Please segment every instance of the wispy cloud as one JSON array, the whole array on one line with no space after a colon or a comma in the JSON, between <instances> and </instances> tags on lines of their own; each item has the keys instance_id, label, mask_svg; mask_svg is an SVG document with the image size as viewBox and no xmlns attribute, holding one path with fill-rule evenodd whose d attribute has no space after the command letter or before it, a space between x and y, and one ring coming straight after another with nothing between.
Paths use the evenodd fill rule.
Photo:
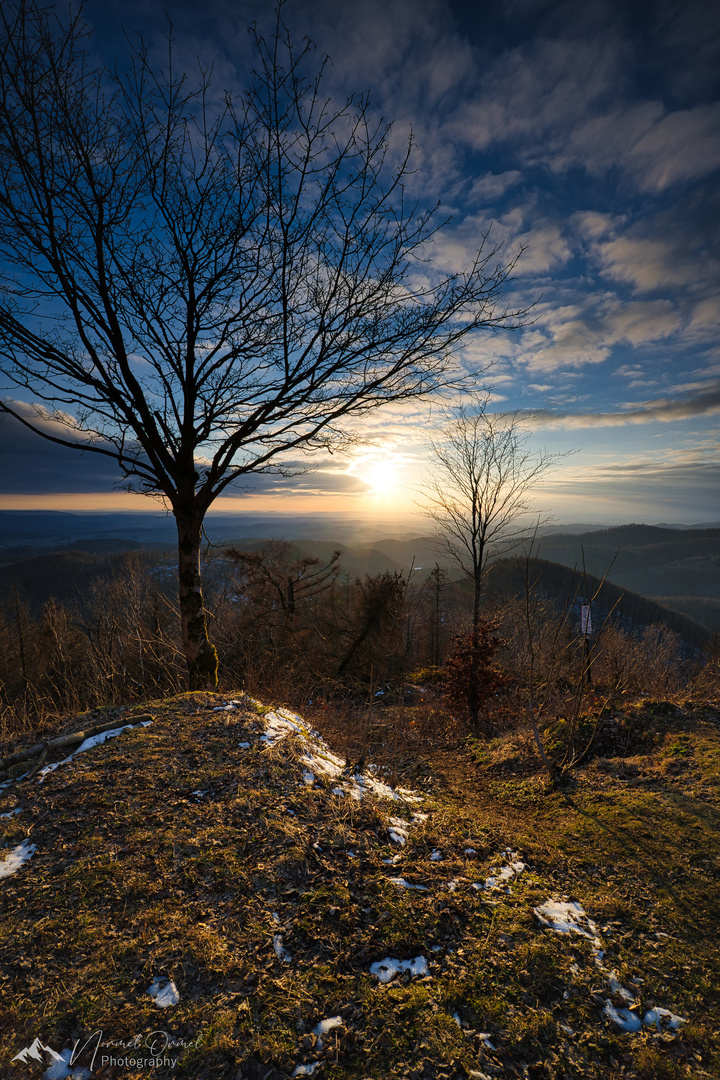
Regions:
<instances>
[{"instance_id":1,"label":"wispy cloud","mask_svg":"<svg viewBox=\"0 0 720 1080\"><path fill-rule=\"evenodd\" d=\"M684 420L720 412L720 380L716 380L693 392L678 398L663 398L623 407L620 411L606 412L587 412L555 411L543 409L534 411L529 419L532 426L546 428L570 428L577 429L599 427L612 427Z\"/></svg>"}]
</instances>

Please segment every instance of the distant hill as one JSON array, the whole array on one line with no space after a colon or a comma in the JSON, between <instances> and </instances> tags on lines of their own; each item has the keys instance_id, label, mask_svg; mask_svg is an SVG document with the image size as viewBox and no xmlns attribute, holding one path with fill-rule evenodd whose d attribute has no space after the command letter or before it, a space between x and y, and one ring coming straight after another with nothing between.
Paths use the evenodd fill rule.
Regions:
<instances>
[{"instance_id":1,"label":"distant hill","mask_svg":"<svg viewBox=\"0 0 720 1080\"><path fill-rule=\"evenodd\" d=\"M614 583L662 603L668 598L668 607L690 614L709 629L716 629L716 613L713 605L700 604L696 601L720 600L720 527L681 530L643 525L630 525L581 535L541 536L538 547L540 557L569 566L585 567L588 572L601 577L607 572Z\"/></svg>"},{"instance_id":2,"label":"distant hill","mask_svg":"<svg viewBox=\"0 0 720 1080\"><path fill-rule=\"evenodd\" d=\"M535 568L541 572L538 588L552 601L560 606L572 602L570 629L577 632L580 622L580 608L585 597L598 594L593 606L593 624L596 632L607 618L621 629L635 633L650 625L665 626L683 641L693 655L707 650L711 643L711 630L682 609L664 605L606 579L601 586L601 579L588 573L584 580L582 573L565 565L547 561L539 558ZM494 564L488 577L487 592L489 596L498 598L505 595L524 596L525 586L517 561L513 559L503 559Z\"/></svg>"},{"instance_id":3,"label":"distant hill","mask_svg":"<svg viewBox=\"0 0 720 1080\"><path fill-rule=\"evenodd\" d=\"M688 617L692 626L680 632L696 641L700 626L711 632L720 629L720 526L693 529L635 524L585 532L545 533L538 540L538 556L551 563L579 569L600 578L607 574L617 588L657 602L665 612ZM123 514L91 515L9 512L0 512L0 600L11 595L15 585L34 607L53 594L62 602L75 599L95 574L102 573L106 560L122 552L146 550L162 561L170 575L174 567L174 522L163 515ZM315 537L310 531L311 518L287 518L276 536L285 532L299 556L328 561L334 550L341 550L342 574L351 579L388 571L409 575L420 582L437 562L453 579L462 578L457 562L432 536L409 533L390 538L349 518L338 521L338 537L323 535L330 522L318 523ZM208 524L212 555L229 543L244 550L257 550L268 543L261 533L236 532L239 515L218 515ZM269 520L246 519L245 529L265 526L264 537L273 536ZM2 541L14 537L16 544L2 547ZM298 530L293 536L290 526L292 521ZM53 545L50 536L60 536Z\"/></svg>"}]
</instances>

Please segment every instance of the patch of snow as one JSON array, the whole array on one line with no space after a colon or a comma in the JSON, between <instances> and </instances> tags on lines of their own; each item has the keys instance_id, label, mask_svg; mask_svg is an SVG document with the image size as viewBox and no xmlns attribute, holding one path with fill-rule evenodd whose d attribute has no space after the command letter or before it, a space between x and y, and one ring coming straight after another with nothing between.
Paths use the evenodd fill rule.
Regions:
<instances>
[{"instance_id":1,"label":"patch of snow","mask_svg":"<svg viewBox=\"0 0 720 1080\"><path fill-rule=\"evenodd\" d=\"M180 1000L179 992L173 980L160 977L156 977L148 989L147 993L151 996L158 1007L164 1008L178 1004Z\"/></svg>"},{"instance_id":2,"label":"patch of snow","mask_svg":"<svg viewBox=\"0 0 720 1080\"><path fill-rule=\"evenodd\" d=\"M382 859L383 864L390 865L397 865L398 862L402 861L403 855L399 853L390 858L386 859Z\"/></svg>"},{"instance_id":3,"label":"patch of snow","mask_svg":"<svg viewBox=\"0 0 720 1080\"><path fill-rule=\"evenodd\" d=\"M390 824L389 833L391 840L399 845L404 846L408 838L409 833L406 827L407 822L392 816L389 820Z\"/></svg>"},{"instance_id":4,"label":"patch of snow","mask_svg":"<svg viewBox=\"0 0 720 1080\"><path fill-rule=\"evenodd\" d=\"M333 794L347 796L360 802L369 793L385 799L408 802L421 802L424 798L405 788L394 789L373 775L371 766L365 773L358 772L347 778L345 762L332 752L319 733L305 723L301 717L282 707L265 713L261 718L265 731L260 737L261 744L272 745L292 733L307 747L300 761L310 771L324 774L331 778L340 780L339 785L331 790Z\"/></svg>"},{"instance_id":5,"label":"patch of snow","mask_svg":"<svg viewBox=\"0 0 720 1080\"><path fill-rule=\"evenodd\" d=\"M91 1076L90 1070L81 1067L75 1068L71 1067L73 1048L66 1048L47 1070L43 1073L44 1080L88 1080Z\"/></svg>"},{"instance_id":6,"label":"patch of snow","mask_svg":"<svg viewBox=\"0 0 720 1080\"><path fill-rule=\"evenodd\" d=\"M629 1010L624 1008L616 1009L608 998L603 1010L604 1014L623 1030L630 1032L636 1032L640 1030L642 1026L640 1018Z\"/></svg>"},{"instance_id":7,"label":"patch of snow","mask_svg":"<svg viewBox=\"0 0 720 1080\"><path fill-rule=\"evenodd\" d=\"M303 755L301 761L311 769L329 776L336 779L342 772L344 767L342 761L328 751L327 753L308 753Z\"/></svg>"},{"instance_id":8,"label":"patch of snow","mask_svg":"<svg viewBox=\"0 0 720 1080\"><path fill-rule=\"evenodd\" d=\"M334 1029L343 1026L343 1022L341 1016L335 1016L324 1019L317 1024L312 1033L317 1037L317 1050L321 1050L323 1045L323 1036L327 1034Z\"/></svg>"},{"instance_id":9,"label":"patch of snow","mask_svg":"<svg viewBox=\"0 0 720 1080\"><path fill-rule=\"evenodd\" d=\"M313 786L315 781L315 776L310 770L305 770L302 775L303 775L303 782L308 786Z\"/></svg>"},{"instance_id":10,"label":"patch of snow","mask_svg":"<svg viewBox=\"0 0 720 1080\"><path fill-rule=\"evenodd\" d=\"M136 730L140 727L146 727L151 725L152 721L148 720L137 724L129 724L93 735L83 741L75 751L62 761L45 766L39 772L39 783L50 773L61 766L70 763L76 756L104 743L109 739L116 737L128 730Z\"/></svg>"},{"instance_id":11,"label":"patch of snow","mask_svg":"<svg viewBox=\"0 0 720 1080\"><path fill-rule=\"evenodd\" d=\"M476 854L476 850L472 847L468 847L464 849L464 854L468 856Z\"/></svg>"},{"instance_id":12,"label":"patch of snow","mask_svg":"<svg viewBox=\"0 0 720 1080\"><path fill-rule=\"evenodd\" d=\"M389 983L399 972L408 971L413 975L427 975L429 970L426 958L420 955L412 960L400 960L388 958L372 964L369 972L382 983Z\"/></svg>"},{"instance_id":13,"label":"patch of snow","mask_svg":"<svg viewBox=\"0 0 720 1080\"><path fill-rule=\"evenodd\" d=\"M0 819L8 819L15 815L16 815L22 812L22 808L17 808L7 813L0 814Z\"/></svg>"},{"instance_id":14,"label":"patch of snow","mask_svg":"<svg viewBox=\"0 0 720 1080\"><path fill-rule=\"evenodd\" d=\"M291 955L284 947L282 934L276 934L273 938L273 946L276 956L284 963L290 963L292 959Z\"/></svg>"},{"instance_id":15,"label":"patch of snow","mask_svg":"<svg viewBox=\"0 0 720 1080\"><path fill-rule=\"evenodd\" d=\"M465 879L461 878L455 878L448 881L447 886L448 890L452 892L456 891L458 885Z\"/></svg>"},{"instance_id":16,"label":"patch of snow","mask_svg":"<svg viewBox=\"0 0 720 1080\"><path fill-rule=\"evenodd\" d=\"M291 1075L292 1077L311 1076L313 1075L320 1064L320 1062L314 1062L307 1064L298 1064Z\"/></svg>"},{"instance_id":17,"label":"patch of snow","mask_svg":"<svg viewBox=\"0 0 720 1080\"><path fill-rule=\"evenodd\" d=\"M425 823L428 819L429 814L421 812L413 812L413 823L417 824L420 823L420 824Z\"/></svg>"},{"instance_id":18,"label":"patch of snow","mask_svg":"<svg viewBox=\"0 0 720 1080\"><path fill-rule=\"evenodd\" d=\"M506 865L499 868L493 867L490 876L482 883L477 883L472 886L477 890L484 889L492 890L503 888L505 892L510 893L510 888L506 883L526 869L526 864L520 860L517 853L507 849L503 854L508 861Z\"/></svg>"},{"instance_id":19,"label":"patch of snow","mask_svg":"<svg viewBox=\"0 0 720 1080\"><path fill-rule=\"evenodd\" d=\"M238 747L242 749L248 749L252 746L250 742L238 742Z\"/></svg>"},{"instance_id":20,"label":"patch of snow","mask_svg":"<svg viewBox=\"0 0 720 1080\"><path fill-rule=\"evenodd\" d=\"M647 1011L642 1021L646 1025L655 1025L661 1031L671 1028L677 1030L681 1024L687 1023L687 1020L674 1014L670 1010L659 1008L655 1008Z\"/></svg>"},{"instance_id":21,"label":"patch of snow","mask_svg":"<svg viewBox=\"0 0 720 1080\"><path fill-rule=\"evenodd\" d=\"M533 909L540 922L553 931L561 933L574 933L592 940L598 949L602 945L597 935L597 928L593 920L589 919L581 905L576 901L558 901L550 899L544 904Z\"/></svg>"},{"instance_id":22,"label":"patch of snow","mask_svg":"<svg viewBox=\"0 0 720 1080\"><path fill-rule=\"evenodd\" d=\"M430 855L430 861L441 861L442 857L441 853L437 850L433 850Z\"/></svg>"},{"instance_id":23,"label":"patch of snow","mask_svg":"<svg viewBox=\"0 0 720 1080\"><path fill-rule=\"evenodd\" d=\"M410 883L405 879L401 877L387 879L392 883L395 884L403 888L421 891L429 891L427 887L420 885Z\"/></svg>"},{"instance_id":24,"label":"patch of snow","mask_svg":"<svg viewBox=\"0 0 720 1080\"><path fill-rule=\"evenodd\" d=\"M480 1033L476 1036L484 1042L485 1046L494 1051L496 1048L491 1040L491 1035L488 1033Z\"/></svg>"},{"instance_id":25,"label":"patch of snow","mask_svg":"<svg viewBox=\"0 0 720 1080\"><path fill-rule=\"evenodd\" d=\"M454 1020L458 1027L462 1029L461 1018L460 1020L459 1013L455 1012L451 1014L451 1018Z\"/></svg>"},{"instance_id":26,"label":"patch of snow","mask_svg":"<svg viewBox=\"0 0 720 1080\"><path fill-rule=\"evenodd\" d=\"M196 790L192 792L192 794L198 797L202 797L208 794L209 794L209 789L204 789L206 790Z\"/></svg>"},{"instance_id":27,"label":"patch of snow","mask_svg":"<svg viewBox=\"0 0 720 1080\"><path fill-rule=\"evenodd\" d=\"M634 995L618 982L617 973L614 969L607 973L608 975L608 981L613 994L623 998L628 1004L633 1004L635 999Z\"/></svg>"},{"instance_id":28,"label":"patch of snow","mask_svg":"<svg viewBox=\"0 0 720 1080\"><path fill-rule=\"evenodd\" d=\"M8 877L16 872L37 850L35 845L26 840L10 851L0 863L0 878Z\"/></svg>"}]
</instances>

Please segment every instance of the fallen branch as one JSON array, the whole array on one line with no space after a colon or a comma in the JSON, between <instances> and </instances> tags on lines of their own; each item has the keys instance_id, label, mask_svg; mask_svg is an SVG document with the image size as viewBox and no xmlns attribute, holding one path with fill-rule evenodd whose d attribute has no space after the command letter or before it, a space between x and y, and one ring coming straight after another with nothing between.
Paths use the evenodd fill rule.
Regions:
<instances>
[{"instance_id":1,"label":"fallen branch","mask_svg":"<svg viewBox=\"0 0 720 1080\"><path fill-rule=\"evenodd\" d=\"M43 755L43 761L51 749L58 749L80 744L88 738L101 733L121 727L137 725L154 719L151 714L144 714L136 717L110 721L85 730L58 737L44 741L8 757L0 759L0 771L7 772L12 766L39 756ZM36 772L38 768L33 768L32 773Z\"/></svg>"}]
</instances>

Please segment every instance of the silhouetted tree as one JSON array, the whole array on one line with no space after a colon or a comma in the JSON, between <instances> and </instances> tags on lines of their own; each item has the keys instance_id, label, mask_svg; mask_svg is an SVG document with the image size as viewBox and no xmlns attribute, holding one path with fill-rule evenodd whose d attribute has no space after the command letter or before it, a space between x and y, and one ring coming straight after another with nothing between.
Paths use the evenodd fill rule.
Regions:
<instances>
[{"instance_id":1,"label":"silhouetted tree","mask_svg":"<svg viewBox=\"0 0 720 1080\"><path fill-rule=\"evenodd\" d=\"M430 242L443 222L404 201L411 147L396 167L387 160L389 125L374 119L365 97L334 105L322 90L324 62L308 73L309 43L296 52L279 14L272 39L254 36L255 70L242 94L218 96L207 71L196 87L172 66L172 40L166 68L154 67L141 41L124 71L95 65L84 50L88 33L79 14L64 20L50 8L19 0L2 5L0 16L0 256L4 261L4 290L0 311L0 355L8 393L0 408L49 441L113 459L129 489L162 498L173 512L178 530L180 616L191 689L217 685L217 654L208 639L201 583L200 550L203 518L217 496L250 472L281 471L289 453L344 445L343 420L386 403L427 394L448 381L452 350L476 330L518 326L522 315L501 306L499 297L514 264L483 248L464 272L436 275L427 263Z\"/></svg>"},{"instance_id":2,"label":"silhouetted tree","mask_svg":"<svg viewBox=\"0 0 720 1080\"><path fill-rule=\"evenodd\" d=\"M437 526L439 540L473 584L473 610L471 636L469 645L468 704L473 725L477 726L482 698L483 647L481 639L483 583L490 559L505 554L533 535L536 526L528 528L527 516L532 506L531 491L559 456L545 452L534 453L526 448L527 437L518 414L505 415L488 413L485 401L473 409L462 406L454 411L440 436L429 441L433 473L426 486L422 508Z\"/></svg>"}]
</instances>

